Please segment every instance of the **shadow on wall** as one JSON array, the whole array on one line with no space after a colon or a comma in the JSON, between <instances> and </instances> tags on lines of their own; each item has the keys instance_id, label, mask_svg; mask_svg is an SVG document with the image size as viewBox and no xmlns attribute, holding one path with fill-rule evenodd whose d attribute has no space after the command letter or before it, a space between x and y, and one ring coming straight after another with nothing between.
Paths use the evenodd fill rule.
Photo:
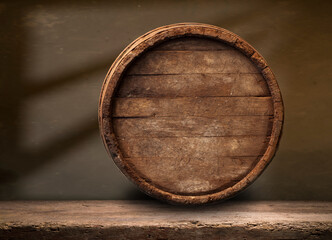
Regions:
<instances>
[{"instance_id":1,"label":"shadow on wall","mask_svg":"<svg viewBox=\"0 0 332 240\"><path fill-rule=\"evenodd\" d=\"M277 2L255 1L248 3L244 1L202 1L188 2L170 1L166 3L150 1L139 3L135 1L86 1L72 1L5 1L0 4L1 37L0 62L0 105L1 109L0 142L0 199L141 199L145 197L122 176L107 156L98 135L97 108L100 87L110 65L123 48L138 36L156 27L172 23L190 21L209 23L226 28L238 34L258 49L266 59L276 74L282 91L286 109L285 127L282 141L277 155L265 172L253 185L235 199L281 199L332 200L331 128L328 119L332 118L328 104L332 97L329 91L331 87L329 39L330 18L327 10L332 7L328 0L313 3L300 1L285 1Z\"/></svg>"},{"instance_id":2,"label":"shadow on wall","mask_svg":"<svg viewBox=\"0 0 332 240\"><path fill-rule=\"evenodd\" d=\"M97 115L95 109L92 115L83 121L74 122L75 127L73 127L64 134L55 134L63 129L57 129L57 123L62 128L61 123L52 120L46 123L44 118L38 121L39 115L44 115L40 111L33 117L32 122L25 122L32 119L26 119L26 107L31 107L26 104L32 99L36 99L41 102L43 99L38 100L38 96L51 94L59 89L66 89L66 87L74 85L78 91L84 92L78 83L86 80L87 76L100 72L104 75L108 68L115 58L112 56L108 59L100 61L96 61L83 68L74 69L74 71L63 74L57 73L60 76L48 76L37 81L29 81L27 66L33 57L29 52L32 42L31 35L28 30L41 23L30 23L27 14L31 10L30 5L34 6L34 1L23 1L19 3L4 3L0 4L0 17L2 25L0 42L1 46L6 46L1 51L0 66L1 92L0 96L1 112L1 143L0 198L5 199L17 198L20 194L16 192L15 182L26 175L33 174L34 171L61 158L58 157L63 155L85 140L98 132ZM39 139L35 136L26 136L26 127L40 124L49 124L48 128L56 129L50 139ZM48 108L46 100L40 110L51 112L53 111L51 102ZM85 100L75 99L75 103L64 100L66 105L83 104ZM97 98L93 100L94 108L97 109ZM55 98L56 104L64 104ZM55 114L66 114L66 112L59 111ZM98 88L101 82L97 82ZM51 53L48 57L52 57ZM80 96L83 98L87 96Z\"/></svg>"}]
</instances>

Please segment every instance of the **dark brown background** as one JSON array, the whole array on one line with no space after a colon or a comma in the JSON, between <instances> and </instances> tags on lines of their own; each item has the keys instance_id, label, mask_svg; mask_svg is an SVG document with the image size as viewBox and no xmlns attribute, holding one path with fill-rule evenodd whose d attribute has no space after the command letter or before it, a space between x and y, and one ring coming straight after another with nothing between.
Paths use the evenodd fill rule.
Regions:
<instances>
[{"instance_id":1,"label":"dark brown background","mask_svg":"<svg viewBox=\"0 0 332 240\"><path fill-rule=\"evenodd\" d=\"M119 171L106 153L98 133L97 106L101 85L109 67L122 49L137 37L154 28L168 24L187 21L207 23L222 27L234 32L249 42L264 56L276 75L283 95L286 113L283 137L277 155L264 173L249 189L239 195L238 199L260 200L265 199L310 200L332 200L332 120L331 40L331 1L159 1L12 1L0 1L0 138L0 199L136 199L145 197Z\"/></svg>"}]
</instances>

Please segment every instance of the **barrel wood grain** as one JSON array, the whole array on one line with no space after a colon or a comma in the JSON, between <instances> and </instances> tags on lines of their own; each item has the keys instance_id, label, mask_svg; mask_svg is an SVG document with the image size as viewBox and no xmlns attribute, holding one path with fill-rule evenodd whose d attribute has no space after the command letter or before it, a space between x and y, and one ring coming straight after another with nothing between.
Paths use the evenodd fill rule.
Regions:
<instances>
[{"instance_id":1,"label":"barrel wood grain","mask_svg":"<svg viewBox=\"0 0 332 240\"><path fill-rule=\"evenodd\" d=\"M226 30L203 24L178 24L159 28L148 33L135 41L124 50L112 66L105 80L101 95L99 116L102 137L109 152L121 170L145 192L153 196L172 203L199 204L220 200L231 196L248 186L264 169L275 152L282 126L283 116L283 108L280 92L273 74L262 57L248 43Z\"/></svg>"},{"instance_id":2,"label":"barrel wood grain","mask_svg":"<svg viewBox=\"0 0 332 240\"><path fill-rule=\"evenodd\" d=\"M152 117L132 118L128 117L122 118L114 118L113 120L114 130L117 136L126 137L134 137L136 138L149 136L150 137L184 137L201 136L210 137L233 136L243 136L241 135L250 136L267 136L271 133L273 120L270 116L236 116L206 117L181 117L178 116L174 117Z\"/></svg>"},{"instance_id":3,"label":"barrel wood grain","mask_svg":"<svg viewBox=\"0 0 332 240\"><path fill-rule=\"evenodd\" d=\"M160 117L171 116L217 116L250 115L273 115L273 107L271 97L205 97L158 98L121 98L115 99L113 113L113 117L147 117L156 116Z\"/></svg>"},{"instance_id":4,"label":"barrel wood grain","mask_svg":"<svg viewBox=\"0 0 332 240\"><path fill-rule=\"evenodd\" d=\"M213 96L217 97L220 96L252 96L257 97L270 95L267 85L262 75L258 73L254 74L248 74L234 73L222 74L218 73L214 74L200 73L196 74L144 75L126 76L125 81L120 82L121 86L116 93L116 97L185 97L198 96L196 97Z\"/></svg>"},{"instance_id":5,"label":"barrel wood grain","mask_svg":"<svg viewBox=\"0 0 332 240\"><path fill-rule=\"evenodd\" d=\"M153 49L150 50L154 51L207 51L213 51L226 50L230 50L234 49L230 46L226 44L220 44L220 42L215 40L216 39L202 38L193 36L189 38L181 38L183 37L172 39L172 41L166 41L161 43L157 48Z\"/></svg>"},{"instance_id":6,"label":"barrel wood grain","mask_svg":"<svg viewBox=\"0 0 332 240\"><path fill-rule=\"evenodd\" d=\"M259 71L251 62L251 61L238 51L234 50L225 50L223 51L152 51L148 52L137 61L128 72L129 75L150 74L176 74L205 73L258 73Z\"/></svg>"},{"instance_id":7,"label":"barrel wood grain","mask_svg":"<svg viewBox=\"0 0 332 240\"><path fill-rule=\"evenodd\" d=\"M231 186L242 179L246 175L247 175L258 160L260 155L252 157L251 156L243 157L227 157L219 158L206 156L202 157L144 157L126 158L126 160L132 164L134 169L142 174L146 181L153 182L155 185L164 190L175 194L192 195L213 192L219 189ZM172 175L168 174L173 171ZM177 170L181 168L181 172Z\"/></svg>"},{"instance_id":8,"label":"barrel wood grain","mask_svg":"<svg viewBox=\"0 0 332 240\"><path fill-rule=\"evenodd\" d=\"M210 157L237 156L255 156L264 154L266 145L268 144L268 138L265 136L245 136L223 137L177 137L173 138L165 137L167 138L145 136L147 138L118 138L119 144L123 152L123 157L172 157L170 156L179 157L206 157L206 161Z\"/></svg>"}]
</instances>

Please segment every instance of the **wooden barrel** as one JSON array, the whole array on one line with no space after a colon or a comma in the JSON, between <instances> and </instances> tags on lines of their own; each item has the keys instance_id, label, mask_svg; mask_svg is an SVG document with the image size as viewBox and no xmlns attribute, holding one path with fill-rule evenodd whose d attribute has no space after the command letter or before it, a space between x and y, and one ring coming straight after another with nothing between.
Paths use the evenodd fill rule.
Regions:
<instances>
[{"instance_id":1,"label":"wooden barrel","mask_svg":"<svg viewBox=\"0 0 332 240\"><path fill-rule=\"evenodd\" d=\"M181 23L158 28L149 32L135 40L120 54L111 67L104 82L100 98L99 117L101 135L108 152L122 172L144 192L152 196L172 203L191 204L201 204L228 198L242 190L255 180L262 172L274 156L280 136L283 122L283 107L281 95L275 77L263 58L254 48L235 34L216 26L194 23Z\"/></svg>"}]
</instances>

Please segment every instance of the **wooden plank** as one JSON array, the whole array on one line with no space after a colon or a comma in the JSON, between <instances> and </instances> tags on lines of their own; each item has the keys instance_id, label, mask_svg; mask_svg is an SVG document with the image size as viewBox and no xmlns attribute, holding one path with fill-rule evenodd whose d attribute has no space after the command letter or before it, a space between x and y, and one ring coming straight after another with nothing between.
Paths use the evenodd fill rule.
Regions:
<instances>
[{"instance_id":1,"label":"wooden plank","mask_svg":"<svg viewBox=\"0 0 332 240\"><path fill-rule=\"evenodd\" d=\"M138 117L161 116L206 116L239 115L273 115L273 106L271 97L190 97L182 97L180 98L116 98L114 102L113 117Z\"/></svg>"},{"instance_id":2,"label":"wooden plank","mask_svg":"<svg viewBox=\"0 0 332 240\"><path fill-rule=\"evenodd\" d=\"M183 37L175 39L174 39L167 41L166 41L152 49L153 52L153 50L164 51L193 51L191 50L200 51L207 51L216 50L214 51L223 50L228 50L233 49L232 47L226 44L216 40L207 38L191 37Z\"/></svg>"},{"instance_id":3,"label":"wooden plank","mask_svg":"<svg viewBox=\"0 0 332 240\"><path fill-rule=\"evenodd\" d=\"M174 158L161 158L157 157L143 158L125 158L126 162L130 163L146 180L166 191L178 194L192 194L190 195L200 194L222 189L233 185L247 175L259 158L260 157L239 157L203 158L192 158L189 156L186 157Z\"/></svg>"},{"instance_id":4,"label":"wooden plank","mask_svg":"<svg viewBox=\"0 0 332 240\"><path fill-rule=\"evenodd\" d=\"M122 79L121 84L116 93L116 97L158 97L199 96L266 96L270 95L267 84L261 74L242 74L236 73L230 74L201 74L179 75L142 75L126 76Z\"/></svg>"},{"instance_id":5,"label":"wooden plank","mask_svg":"<svg viewBox=\"0 0 332 240\"><path fill-rule=\"evenodd\" d=\"M199 117L168 117L134 118L114 118L113 121L114 130L117 136L122 137L163 137L206 136L210 137L215 136L258 135L269 135L271 132L273 118L272 120L269 116L224 116L213 118Z\"/></svg>"},{"instance_id":6,"label":"wooden plank","mask_svg":"<svg viewBox=\"0 0 332 240\"><path fill-rule=\"evenodd\" d=\"M267 146L269 137L263 136L245 136L223 137L186 137L164 138L147 137L145 138L118 138L119 145L124 157L168 157L179 157L202 158L217 158L223 156L231 157L232 156L254 156L263 155Z\"/></svg>"},{"instance_id":7,"label":"wooden plank","mask_svg":"<svg viewBox=\"0 0 332 240\"><path fill-rule=\"evenodd\" d=\"M236 50L227 50L223 51L151 51L147 52L134 63L128 70L127 74L131 75L136 74L181 74L204 73L259 73L258 68L243 54Z\"/></svg>"},{"instance_id":8,"label":"wooden plank","mask_svg":"<svg viewBox=\"0 0 332 240\"><path fill-rule=\"evenodd\" d=\"M149 200L142 201L11 201L0 201L0 235L2 240L17 239L97 239L120 240L125 239L150 240L159 239L181 240L194 239L198 240L205 239L216 239L220 240L227 239L309 239L332 239L332 202L276 201L230 201L198 208L177 207Z\"/></svg>"}]
</instances>

